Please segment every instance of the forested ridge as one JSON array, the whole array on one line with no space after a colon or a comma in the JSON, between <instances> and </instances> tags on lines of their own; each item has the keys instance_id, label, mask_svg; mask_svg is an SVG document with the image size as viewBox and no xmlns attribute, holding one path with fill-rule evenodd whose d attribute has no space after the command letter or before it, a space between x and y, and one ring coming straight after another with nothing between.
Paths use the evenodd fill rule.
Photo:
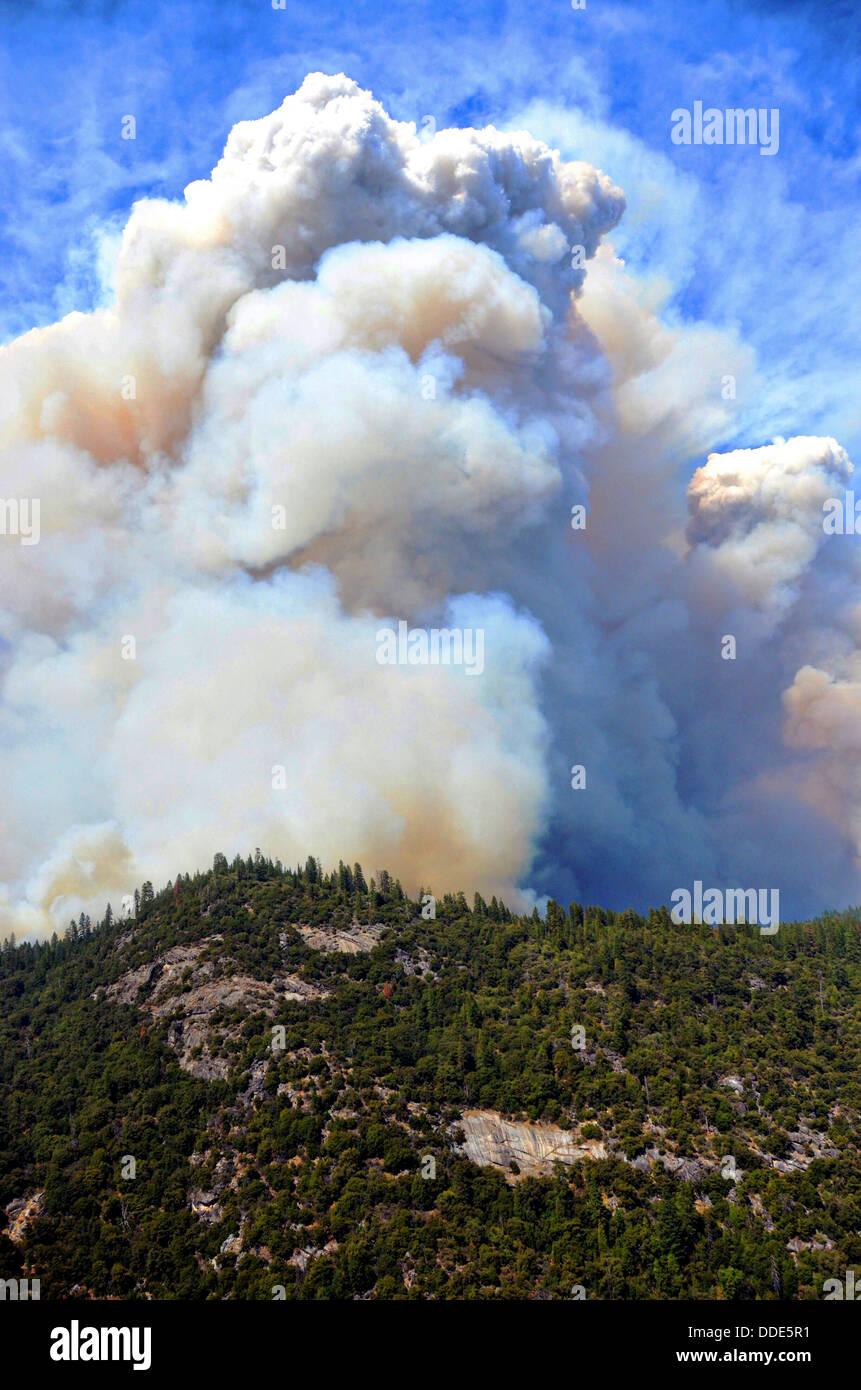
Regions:
<instances>
[{"instance_id":1,"label":"forested ridge","mask_svg":"<svg viewBox=\"0 0 861 1390\"><path fill-rule=\"evenodd\" d=\"M825 1282L861 1265L861 925L856 911L783 926L773 938L746 926L674 926L664 908L643 915L550 902L544 919L461 894L412 901L385 871L368 881L358 865L325 873L315 858L291 871L258 855L172 881L158 894L145 884L131 920L78 921L63 938L0 949L0 1206L9 1216L0 1239L0 1277L39 1277L42 1298L564 1298L641 1299L817 1299ZM534 1177L516 1164L479 1166L464 1155L464 1115L476 1112L561 1130L590 1154Z\"/></svg>"}]
</instances>

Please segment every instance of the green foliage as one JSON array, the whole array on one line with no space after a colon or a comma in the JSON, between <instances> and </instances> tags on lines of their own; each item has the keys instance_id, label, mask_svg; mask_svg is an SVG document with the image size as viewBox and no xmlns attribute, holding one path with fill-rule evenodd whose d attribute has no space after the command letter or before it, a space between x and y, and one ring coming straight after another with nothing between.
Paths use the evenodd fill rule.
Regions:
<instances>
[{"instance_id":1,"label":"green foliage","mask_svg":"<svg viewBox=\"0 0 861 1390\"><path fill-rule=\"evenodd\" d=\"M861 931L852 912L783 927L774 939L745 927L674 927L664 908L648 915L550 903L546 918L513 916L498 899L445 895L431 921L384 870L368 881L359 864L327 873L315 857L291 871L257 853L155 890L144 884L135 921L81 919L63 940L0 949L0 1206L41 1191L43 1204L18 1245L0 1234L0 1275L37 1272L44 1298L67 1297L75 1285L100 1297L270 1298L277 1283L296 1299L568 1297L574 1283L603 1298L809 1298L861 1258L861 1076ZM552 1177L474 1165L455 1151L461 1117L470 1108L560 1125L580 1143L602 1140L608 1157L556 1166ZM279 997L274 1014L232 1002L211 1017L208 1044L227 1076L207 1081L179 1067L169 1011L180 1021L203 966L209 979L272 980L285 970L324 993L304 1001ZM354 921L378 924L378 945L356 954L313 950L298 927L349 928ZM197 944L200 949L160 996L171 1008L159 1019L147 1007L166 950ZM113 1003L104 991L133 970L142 970L134 1004ZM689 1181L667 1170L657 1155L688 1161ZM726 1155L743 1171L737 1184L720 1175ZM286 1030L283 1052L270 1048L275 1023ZM124 1155L136 1160L135 1179L121 1176ZM571 1046L574 1026L584 1029L585 1047ZM429 1156L437 1176L421 1176Z\"/></svg>"}]
</instances>

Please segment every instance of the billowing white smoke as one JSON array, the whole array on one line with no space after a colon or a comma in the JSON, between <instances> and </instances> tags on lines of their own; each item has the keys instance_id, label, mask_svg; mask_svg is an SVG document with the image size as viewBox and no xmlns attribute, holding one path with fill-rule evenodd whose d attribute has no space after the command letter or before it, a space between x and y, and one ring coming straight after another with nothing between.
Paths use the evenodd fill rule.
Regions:
<instances>
[{"instance_id":1,"label":"billowing white smoke","mask_svg":"<svg viewBox=\"0 0 861 1390\"><path fill-rule=\"evenodd\" d=\"M861 838L858 748L832 765L831 731L850 745L858 643L845 581L855 565L850 539L823 536L821 502L849 480L850 465L833 441L802 440L711 458L691 482L688 534L683 499L692 466L728 429L720 378L747 370L745 351L708 327L672 333L601 239L623 214L622 193L587 163L567 163L528 135L452 129L424 141L346 78L314 75L269 118L237 125L210 180L189 185L183 205L148 200L135 205L119 251L114 306L27 335L0 352L0 495L41 500L39 544L0 535L0 926L39 933L132 888L258 845L281 860L359 858L371 873L385 864L411 887L467 887L525 902L530 890L660 902L684 876L791 873L775 882L801 905L846 895ZM484 631L485 671L474 679L460 666L378 666L376 631L397 621ZM740 639L732 676L718 655L721 632ZM570 791L569 764L587 766L587 792ZM568 526L574 503L589 504L585 531ZM768 829L769 851L758 856L753 830Z\"/></svg>"}]
</instances>

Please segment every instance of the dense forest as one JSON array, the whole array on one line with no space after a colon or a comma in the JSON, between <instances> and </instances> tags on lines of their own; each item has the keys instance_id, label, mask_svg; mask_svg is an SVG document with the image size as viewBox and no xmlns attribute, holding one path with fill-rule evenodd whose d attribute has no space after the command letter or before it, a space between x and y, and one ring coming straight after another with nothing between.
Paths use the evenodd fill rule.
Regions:
<instances>
[{"instance_id":1,"label":"dense forest","mask_svg":"<svg viewBox=\"0 0 861 1390\"><path fill-rule=\"evenodd\" d=\"M861 924L855 911L782 927L773 938L745 926L675 926L665 909L639 914L549 902L545 916L512 914L502 903L457 895L411 900L385 871L367 880L359 865L325 872L314 858L292 871L255 854L137 894L133 916L72 923L67 934L39 945L4 943L0 962L0 1278L39 1277L42 1298L286 1299L818 1299L825 1281L861 1264ZM589 1153L535 1176L514 1161L479 1166L465 1153L465 1115L492 1113L522 1126L557 1127Z\"/></svg>"}]
</instances>

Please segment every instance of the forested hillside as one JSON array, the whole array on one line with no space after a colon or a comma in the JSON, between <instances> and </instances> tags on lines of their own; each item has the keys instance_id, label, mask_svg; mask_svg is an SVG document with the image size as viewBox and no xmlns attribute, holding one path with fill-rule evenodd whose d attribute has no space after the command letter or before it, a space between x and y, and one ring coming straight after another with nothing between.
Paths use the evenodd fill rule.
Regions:
<instances>
[{"instance_id":1,"label":"forested hillside","mask_svg":"<svg viewBox=\"0 0 861 1390\"><path fill-rule=\"evenodd\" d=\"M747 927L674 926L664 908L648 916L549 903L546 916L517 917L498 902L454 896L412 902L385 872L367 883L359 865L325 874L315 860L292 872L259 856L176 880L157 895L145 884L132 920L75 923L67 936L39 946L4 944L0 966L0 1275L39 1277L43 1298L267 1299L374 1298L816 1299L825 1280L861 1264L861 928L857 912L782 927L774 938Z\"/></svg>"}]
</instances>

